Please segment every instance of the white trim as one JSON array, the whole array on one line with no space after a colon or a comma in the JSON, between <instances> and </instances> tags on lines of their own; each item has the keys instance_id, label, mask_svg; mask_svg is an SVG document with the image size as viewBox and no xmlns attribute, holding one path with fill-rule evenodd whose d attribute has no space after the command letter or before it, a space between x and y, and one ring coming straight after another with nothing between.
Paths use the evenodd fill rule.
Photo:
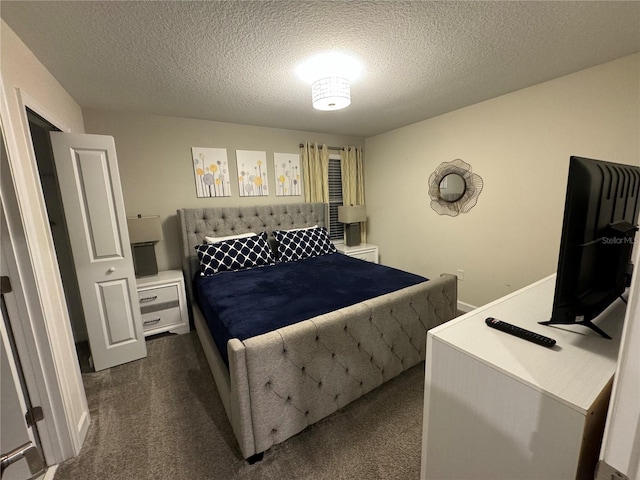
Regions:
<instances>
[{"instance_id":1,"label":"white trim","mask_svg":"<svg viewBox=\"0 0 640 480\"><path fill-rule=\"evenodd\" d=\"M62 131L69 133L71 132L71 128L64 122L55 115L49 111L32 97L21 89L16 87L16 95L19 105L22 107L20 113L22 125L25 132L29 132L30 131L26 108L28 108ZM32 161L36 162L32 144L30 144L30 152L33 156Z\"/></svg>"},{"instance_id":2,"label":"white trim","mask_svg":"<svg viewBox=\"0 0 640 480\"><path fill-rule=\"evenodd\" d=\"M28 106L46 119L51 114L18 89L15 89L17 108L21 110L19 120L13 123L2 75L0 77L0 121L7 155L0 196L6 219L8 236L11 240L11 259L7 259L12 276L19 317L14 333L18 350L23 357L23 367L28 388L33 404L43 407L45 419L37 423L47 464L56 464L78 453L87 431L89 423L88 408L76 356L59 273L49 271L56 258L51 239L39 238L37 221L47 217L43 197L33 199L25 180L34 174L35 161L24 108ZM19 140L26 142L30 155L21 161ZM66 316L69 328L59 328ZM76 362L63 361L70 354ZM15 131L21 127L20 135ZM47 285L42 290L39 285Z\"/></svg>"},{"instance_id":3,"label":"white trim","mask_svg":"<svg viewBox=\"0 0 640 480\"><path fill-rule=\"evenodd\" d=\"M55 474L59 465L57 463L56 465L50 466L48 467L46 472L45 472L44 476L41 477L37 480L53 480L55 476Z\"/></svg>"},{"instance_id":4,"label":"white trim","mask_svg":"<svg viewBox=\"0 0 640 480\"><path fill-rule=\"evenodd\" d=\"M63 406L63 412L69 432L74 456L79 453L87 433L90 422L87 400L80 374L80 369L72 333L70 321L65 303L66 321L57 323L55 333L51 332L49 324L45 324L54 362L54 370L61 390ZM24 133L30 131L27 108L64 132L72 131L67 124L50 112L38 102L20 88L15 88L18 102L20 106L20 116ZM36 157L32 142L28 141L29 158L34 172L38 172ZM47 288L51 288L51 280L57 280L57 285L60 295L64 300L64 293L59 268L56 268L56 279L49 279ZM47 224L48 235L46 240L51 251L55 252L52 233ZM35 182L39 188L41 203L44 207L44 195L39 175ZM72 352L73 363L64 360L64 353L68 353ZM42 295L43 291L36 286L38 295ZM48 218L45 206L44 217ZM60 329L60 323L67 328ZM79 390L82 391L78 399Z\"/></svg>"},{"instance_id":5,"label":"white trim","mask_svg":"<svg viewBox=\"0 0 640 480\"><path fill-rule=\"evenodd\" d=\"M7 157L3 159L3 164L2 186L0 190L0 199L7 223L5 232L11 240L11 248L7 255L8 267L10 271L19 317L19 325L13 325L18 352L23 356L23 368L27 385L33 404L42 406L46 419L37 425L41 437L43 449L47 463L61 461L68 450L64 447L69 444L68 440L60 430L56 413L62 409L59 393L52 390L48 383L57 381L55 373L45 372L45 365L52 365L48 344L39 340L43 335L43 329L37 327L44 326L43 312L38 299L25 298L23 283L33 288L35 284L32 259L28 247L17 198L15 194L15 176L8 158L16 158L19 151L15 134L9 118L8 105L2 79L0 77L0 121ZM25 356L29 361L24 361Z\"/></svg>"}]
</instances>

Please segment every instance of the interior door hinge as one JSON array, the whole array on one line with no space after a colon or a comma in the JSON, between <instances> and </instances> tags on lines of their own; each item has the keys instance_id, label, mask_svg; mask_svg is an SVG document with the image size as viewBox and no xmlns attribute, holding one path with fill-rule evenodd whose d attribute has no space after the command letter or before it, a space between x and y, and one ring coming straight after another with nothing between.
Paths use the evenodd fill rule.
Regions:
<instances>
[{"instance_id":1,"label":"interior door hinge","mask_svg":"<svg viewBox=\"0 0 640 480\"><path fill-rule=\"evenodd\" d=\"M29 408L25 415L25 419L28 426L31 427L35 426L36 422L43 420L44 418L42 407L38 406Z\"/></svg>"},{"instance_id":2,"label":"interior door hinge","mask_svg":"<svg viewBox=\"0 0 640 480\"><path fill-rule=\"evenodd\" d=\"M9 277L5 276L1 276L3 277L0 277L0 293L3 294L10 293L12 290L11 283Z\"/></svg>"}]
</instances>

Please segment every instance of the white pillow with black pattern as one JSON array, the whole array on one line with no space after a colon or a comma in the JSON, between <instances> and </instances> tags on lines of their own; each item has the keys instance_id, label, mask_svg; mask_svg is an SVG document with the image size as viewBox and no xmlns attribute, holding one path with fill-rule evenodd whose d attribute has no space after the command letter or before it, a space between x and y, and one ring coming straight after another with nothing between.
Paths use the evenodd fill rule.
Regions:
<instances>
[{"instance_id":1,"label":"white pillow with black pattern","mask_svg":"<svg viewBox=\"0 0 640 480\"><path fill-rule=\"evenodd\" d=\"M271 249L267 241L267 235L265 231L261 233L250 237L233 239L212 244L202 244L195 247L199 259L201 271L203 275L207 276L226 271L236 271L249 268L273 264L276 262Z\"/></svg>"},{"instance_id":2,"label":"white pillow with black pattern","mask_svg":"<svg viewBox=\"0 0 640 480\"><path fill-rule=\"evenodd\" d=\"M337 252L335 245L331 241L326 228L322 227L317 228L287 231L279 230L274 232L274 236L278 244L278 260L281 262L288 262Z\"/></svg>"},{"instance_id":3,"label":"white pillow with black pattern","mask_svg":"<svg viewBox=\"0 0 640 480\"><path fill-rule=\"evenodd\" d=\"M297 228L288 229L285 231L289 232L292 232L298 230L308 230L318 228L318 226L317 224L312 226L307 227Z\"/></svg>"},{"instance_id":4,"label":"white pillow with black pattern","mask_svg":"<svg viewBox=\"0 0 640 480\"><path fill-rule=\"evenodd\" d=\"M242 238L245 238L257 235L255 232L247 232L247 233L218 237L205 236L205 242L210 244L217 243L224 241Z\"/></svg>"}]
</instances>

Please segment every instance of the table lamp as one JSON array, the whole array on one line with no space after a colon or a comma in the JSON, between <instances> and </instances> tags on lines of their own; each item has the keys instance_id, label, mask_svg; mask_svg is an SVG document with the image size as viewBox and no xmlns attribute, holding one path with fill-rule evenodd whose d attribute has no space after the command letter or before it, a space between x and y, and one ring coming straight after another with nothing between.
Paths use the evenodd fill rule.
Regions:
<instances>
[{"instance_id":1,"label":"table lamp","mask_svg":"<svg viewBox=\"0 0 640 480\"><path fill-rule=\"evenodd\" d=\"M158 271L154 243L163 239L160 216L145 216L139 215L135 217L128 217L127 222L132 250L135 272L137 277L157 275Z\"/></svg>"},{"instance_id":2,"label":"table lamp","mask_svg":"<svg viewBox=\"0 0 640 480\"><path fill-rule=\"evenodd\" d=\"M360 232L360 222L366 221L366 210L364 205L344 205L338 207L338 221L345 224L345 244L348 246L356 246L360 244L361 235Z\"/></svg>"}]
</instances>

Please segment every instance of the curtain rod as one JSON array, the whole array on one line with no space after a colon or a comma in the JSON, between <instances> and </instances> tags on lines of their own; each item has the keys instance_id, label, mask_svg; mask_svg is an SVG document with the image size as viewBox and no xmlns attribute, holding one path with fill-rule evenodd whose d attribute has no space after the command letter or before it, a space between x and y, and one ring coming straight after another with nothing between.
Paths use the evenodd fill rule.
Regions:
<instances>
[{"instance_id":1,"label":"curtain rod","mask_svg":"<svg viewBox=\"0 0 640 480\"><path fill-rule=\"evenodd\" d=\"M330 150L334 150L338 151L343 149L343 147L338 147L328 146L327 149ZM299 144L299 148L301 148L305 146L305 144L301 143ZM318 148L323 148L323 145L318 145Z\"/></svg>"},{"instance_id":2,"label":"curtain rod","mask_svg":"<svg viewBox=\"0 0 640 480\"><path fill-rule=\"evenodd\" d=\"M348 147L340 147L328 146L327 149L330 150L340 151ZM306 144L301 143L299 144L299 148L305 147L303 146ZM318 145L318 148L323 148L323 145ZM351 148L353 147L349 147L347 148Z\"/></svg>"}]
</instances>

